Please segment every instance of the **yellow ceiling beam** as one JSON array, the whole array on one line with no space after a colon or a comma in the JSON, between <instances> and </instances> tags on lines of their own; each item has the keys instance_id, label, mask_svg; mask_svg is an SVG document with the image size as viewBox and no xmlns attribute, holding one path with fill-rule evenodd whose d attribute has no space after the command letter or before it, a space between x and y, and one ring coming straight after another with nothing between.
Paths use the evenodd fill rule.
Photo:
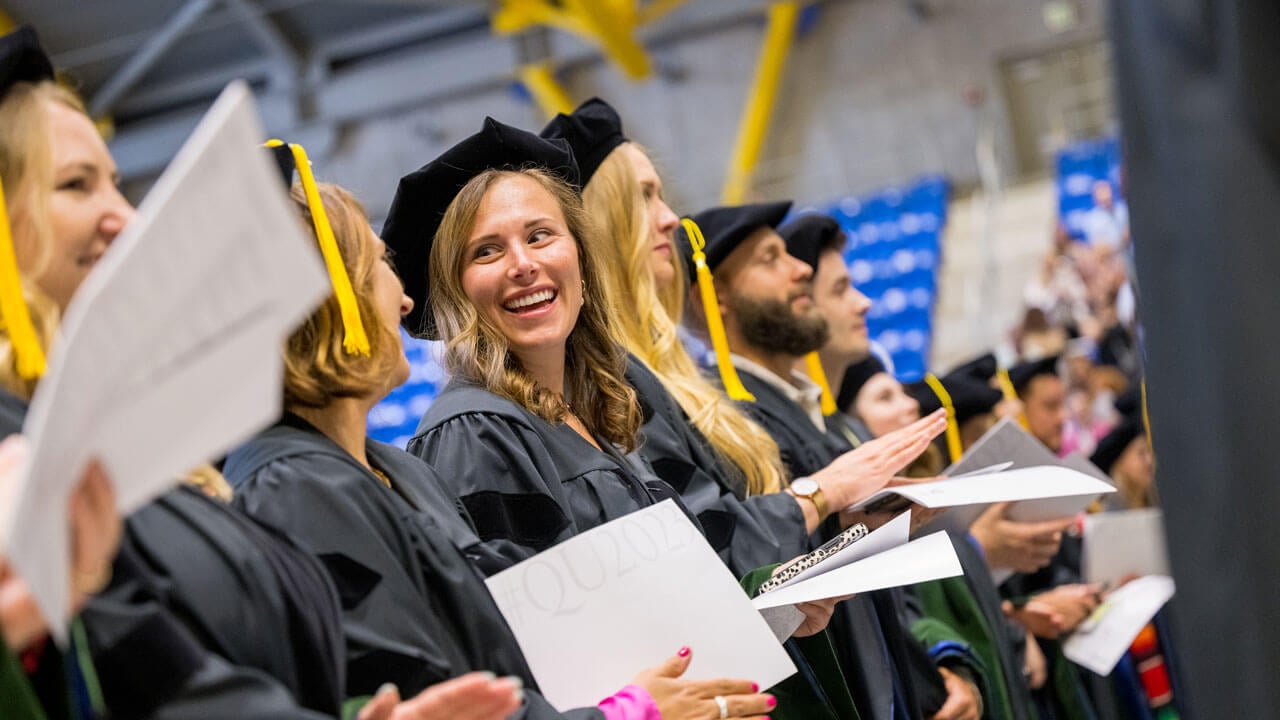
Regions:
<instances>
[{"instance_id":1,"label":"yellow ceiling beam","mask_svg":"<svg viewBox=\"0 0 1280 720\"><path fill-rule=\"evenodd\" d=\"M752 85L747 99L722 193L722 202L729 205L743 204L747 199L750 182L766 138L784 67L796 34L801 3L793 1L773 2L767 10L767 24Z\"/></svg>"},{"instance_id":2,"label":"yellow ceiling beam","mask_svg":"<svg viewBox=\"0 0 1280 720\"><path fill-rule=\"evenodd\" d=\"M636 8L636 26L642 26L657 20L685 4L688 0L651 0Z\"/></svg>"},{"instance_id":3,"label":"yellow ceiling beam","mask_svg":"<svg viewBox=\"0 0 1280 720\"><path fill-rule=\"evenodd\" d=\"M519 68L519 76L546 117L550 120L559 113L570 114L574 108L574 104L569 94L557 80L552 69L548 63L530 63Z\"/></svg>"},{"instance_id":4,"label":"yellow ceiling beam","mask_svg":"<svg viewBox=\"0 0 1280 720\"><path fill-rule=\"evenodd\" d=\"M555 6L546 0L505 0L491 18L491 28L497 34L512 34L524 31L536 26L549 26L575 34L596 46L630 78L636 80L647 77L652 69L646 52L635 36L637 12L633 0L562 0L561 4Z\"/></svg>"}]
</instances>

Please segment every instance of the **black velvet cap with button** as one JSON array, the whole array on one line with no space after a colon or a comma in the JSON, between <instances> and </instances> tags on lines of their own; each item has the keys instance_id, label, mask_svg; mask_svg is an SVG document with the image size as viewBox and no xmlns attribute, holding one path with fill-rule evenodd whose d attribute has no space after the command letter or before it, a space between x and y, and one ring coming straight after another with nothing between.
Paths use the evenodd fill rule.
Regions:
<instances>
[{"instance_id":1,"label":"black velvet cap with button","mask_svg":"<svg viewBox=\"0 0 1280 720\"><path fill-rule=\"evenodd\" d=\"M946 379L963 378L977 381L988 384L994 377L998 370L997 359L993 353L988 352L954 368L942 377Z\"/></svg>"},{"instance_id":2,"label":"black velvet cap with button","mask_svg":"<svg viewBox=\"0 0 1280 720\"><path fill-rule=\"evenodd\" d=\"M705 210L691 217L701 231L706 243L704 251L708 268L713 272L737 247L759 228L767 227L776 229L784 220L792 205L790 201L716 207ZM696 271L693 261L690 241L682 226L677 231L677 243L685 260L688 280L692 283L697 281Z\"/></svg>"},{"instance_id":3,"label":"black velvet cap with button","mask_svg":"<svg viewBox=\"0 0 1280 720\"><path fill-rule=\"evenodd\" d=\"M24 26L0 38L0 98L4 97L14 85L20 82L36 83L45 80L52 80L55 76L52 64L40 44L36 33L30 26Z\"/></svg>"},{"instance_id":4,"label":"black velvet cap with button","mask_svg":"<svg viewBox=\"0 0 1280 720\"><path fill-rule=\"evenodd\" d=\"M461 190L474 178L489 170L513 170L536 168L547 170L580 192L579 172L569 143L562 139L546 139L487 117L481 131L463 140L421 168L401 178L380 236L394 252L406 293L414 300L414 309L401 323L414 336L438 340L438 333L430 307L429 260L436 233L446 211Z\"/></svg>"},{"instance_id":5,"label":"black velvet cap with button","mask_svg":"<svg viewBox=\"0 0 1280 720\"><path fill-rule=\"evenodd\" d=\"M1003 398L1003 394L998 390L976 380L957 378L939 380L950 397L955 412L957 424L962 424L970 419L993 411ZM930 386L924 381L904 385L907 392L920 403L920 413L923 417L943 407L941 400Z\"/></svg>"},{"instance_id":6,"label":"black velvet cap with button","mask_svg":"<svg viewBox=\"0 0 1280 720\"><path fill-rule=\"evenodd\" d=\"M540 132L540 137L548 139L563 139L569 143L578 165L581 184L585 187L603 162L613 150L628 140L623 133L621 120L615 109L606 102L598 98L591 98L575 108L571 114L559 114Z\"/></svg>"},{"instance_id":7,"label":"black velvet cap with button","mask_svg":"<svg viewBox=\"0 0 1280 720\"><path fill-rule=\"evenodd\" d=\"M806 263L816 272L819 259L823 251L832 250L843 252L847 239L842 228L834 218L824 214L810 213L794 219L778 228L778 233L783 237L789 254Z\"/></svg>"},{"instance_id":8,"label":"black velvet cap with button","mask_svg":"<svg viewBox=\"0 0 1280 720\"><path fill-rule=\"evenodd\" d=\"M1058 376L1058 363L1061 356L1055 355L1037 360L1021 363L1009 369L1010 379L1018 395L1022 396L1028 386L1034 378L1043 375Z\"/></svg>"},{"instance_id":9,"label":"black velvet cap with button","mask_svg":"<svg viewBox=\"0 0 1280 720\"><path fill-rule=\"evenodd\" d=\"M853 405L859 391L871 378L880 373L886 372L885 368L881 361L874 355L870 355L865 359L846 368L837 399L837 406L839 410L848 413L853 413Z\"/></svg>"}]
</instances>

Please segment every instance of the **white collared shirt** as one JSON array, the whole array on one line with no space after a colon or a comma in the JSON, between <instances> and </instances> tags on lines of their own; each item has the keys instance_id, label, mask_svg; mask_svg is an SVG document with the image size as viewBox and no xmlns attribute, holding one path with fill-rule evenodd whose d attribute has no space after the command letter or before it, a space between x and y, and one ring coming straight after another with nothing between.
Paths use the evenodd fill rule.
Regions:
<instances>
[{"instance_id":1,"label":"white collared shirt","mask_svg":"<svg viewBox=\"0 0 1280 720\"><path fill-rule=\"evenodd\" d=\"M730 353L731 362L737 369L751 373L780 391L788 398L799 405L807 414L818 430L825 432L826 426L821 405L821 387L806 375L793 369L789 380L781 377L757 363L737 354Z\"/></svg>"}]
</instances>

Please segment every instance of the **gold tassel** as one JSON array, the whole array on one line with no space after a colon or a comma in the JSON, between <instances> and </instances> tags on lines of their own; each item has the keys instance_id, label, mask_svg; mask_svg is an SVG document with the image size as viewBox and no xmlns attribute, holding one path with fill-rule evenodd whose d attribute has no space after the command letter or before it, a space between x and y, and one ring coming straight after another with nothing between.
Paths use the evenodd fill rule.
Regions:
<instances>
[{"instance_id":1,"label":"gold tassel","mask_svg":"<svg viewBox=\"0 0 1280 720\"><path fill-rule=\"evenodd\" d=\"M814 351L806 355L805 360L808 374L815 384L821 388L821 410L824 416L833 415L838 409L818 353Z\"/></svg>"},{"instance_id":2,"label":"gold tassel","mask_svg":"<svg viewBox=\"0 0 1280 720\"><path fill-rule=\"evenodd\" d=\"M947 414L946 441L952 464L958 461L963 454L963 450L955 410L952 399L940 380L934 374L930 373L925 375L925 381L933 391L940 401Z\"/></svg>"},{"instance_id":3,"label":"gold tassel","mask_svg":"<svg viewBox=\"0 0 1280 720\"><path fill-rule=\"evenodd\" d=\"M305 150L299 144L289 144L317 233L317 238L340 309L344 328L344 350L347 354L369 356L371 352L369 341L364 329L355 295L340 252L327 217ZM276 147L286 144L276 138L266 142L266 147Z\"/></svg>"},{"instance_id":4,"label":"gold tassel","mask_svg":"<svg viewBox=\"0 0 1280 720\"><path fill-rule=\"evenodd\" d=\"M15 356L18 375L25 380L35 380L41 377L46 369L46 360L24 299L20 275L8 217L3 186L0 182L0 319L7 331Z\"/></svg>"},{"instance_id":5,"label":"gold tassel","mask_svg":"<svg viewBox=\"0 0 1280 720\"><path fill-rule=\"evenodd\" d=\"M705 254L705 240L698 226L690 219L685 218L682 223L691 243L697 278L709 333L723 385L728 396L733 400L755 402L755 397L743 386L730 358L730 353L721 315L719 311L711 272L707 265Z\"/></svg>"},{"instance_id":6,"label":"gold tassel","mask_svg":"<svg viewBox=\"0 0 1280 720\"><path fill-rule=\"evenodd\" d=\"M997 371L996 377L998 386L1001 391L1005 400L1020 400L1008 372L1006 368L1000 367ZM1025 412L1020 412L1017 419L1020 426L1024 429L1028 429L1028 423Z\"/></svg>"}]
</instances>

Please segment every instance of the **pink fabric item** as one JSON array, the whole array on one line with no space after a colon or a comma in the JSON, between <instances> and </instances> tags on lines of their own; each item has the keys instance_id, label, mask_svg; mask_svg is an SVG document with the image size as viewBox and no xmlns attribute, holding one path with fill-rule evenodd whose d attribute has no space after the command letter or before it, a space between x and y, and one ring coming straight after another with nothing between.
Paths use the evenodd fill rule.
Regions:
<instances>
[{"instance_id":1,"label":"pink fabric item","mask_svg":"<svg viewBox=\"0 0 1280 720\"><path fill-rule=\"evenodd\" d=\"M602 712L607 720L661 720L662 716L656 704L650 694L643 687L633 684L624 687L620 691L598 703L598 707Z\"/></svg>"}]
</instances>

